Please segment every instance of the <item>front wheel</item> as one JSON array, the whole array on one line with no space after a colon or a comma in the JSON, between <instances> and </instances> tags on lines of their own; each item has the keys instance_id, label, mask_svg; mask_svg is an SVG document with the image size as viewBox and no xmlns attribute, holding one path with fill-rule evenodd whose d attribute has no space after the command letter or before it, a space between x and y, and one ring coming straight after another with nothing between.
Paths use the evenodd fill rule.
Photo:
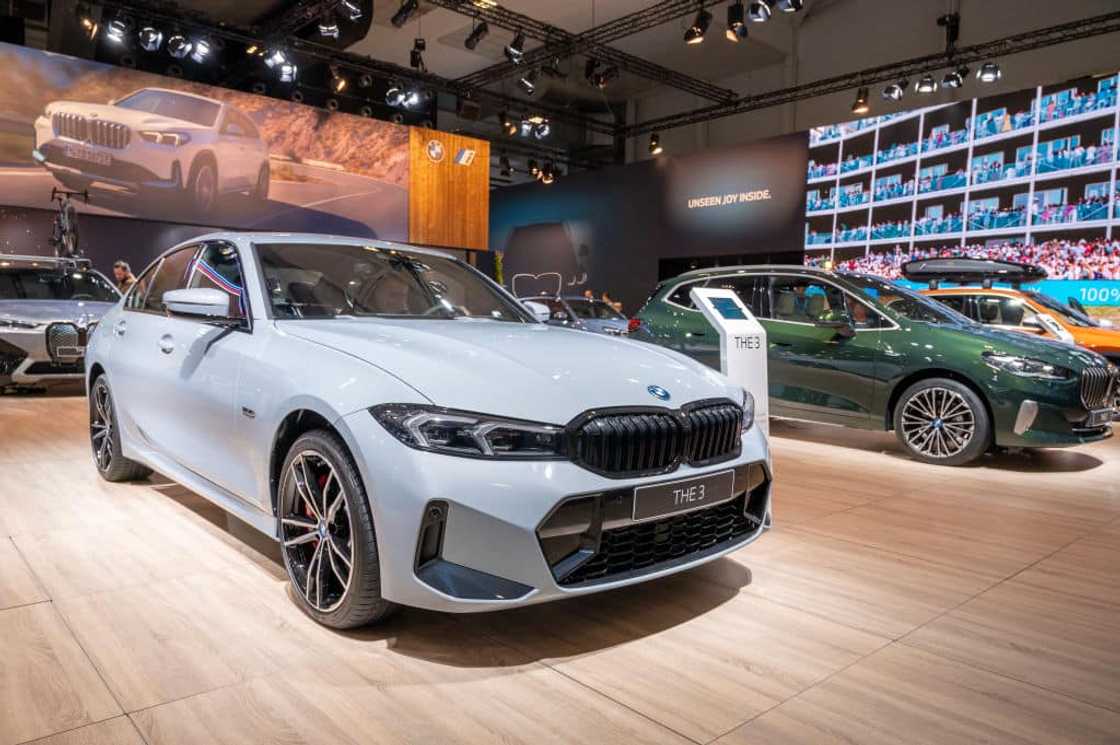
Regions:
<instances>
[{"instance_id":1,"label":"front wheel","mask_svg":"<svg viewBox=\"0 0 1120 745\"><path fill-rule=\"evenodd\" d=\"M150 469L123 456L115 407L111 391L104 374L96 379L90 391L89 401L90 415L90 438L95 464L101 477L109 482L121 482L137 480L145 478L151 473Z\"/></svg>"},{"instance_id":2,"label":"front wheel","mask_svg":"<svg viewBox=\"0 0 1120 745\"><path fill-rule=\"evenodd\" d=\"M365 490L356 467L343 442L334 434L325 430L315 430L302 435L291 447L284 464L278 494L281 542L285 565L298 603L307 614L320 623L333 628L344 629L358 627L387 617L396 606L380 596L380 565L372 516Z\"/></svg>"},{"instance_id":3,"label":"front wheel","mask_svg":"<svg viewBox=\"0 0 1120 745\"><path fill-rule=\"evenodd\" d=\"M972 389L954 380L943 378L932 378L915 383L905 390L899 399L894 411L894 429L901 444L914 457L928 463L953 466L966 464L981 456L989 447L991 440L991 422L982 400Z\"/></svg>"},{"instance_id":4,"label":"front wheel","mask_svg":"<svg viewBox=\"0 0 1120 745\"><path fill-rule=\"evenodd\" d=\"M201 157L192 167L187 186L187 191L191 206L197 215L205 215L211 212L216 202L218 190L218 175L216 166L209 157Z\"/></svg>"}]
</instances>

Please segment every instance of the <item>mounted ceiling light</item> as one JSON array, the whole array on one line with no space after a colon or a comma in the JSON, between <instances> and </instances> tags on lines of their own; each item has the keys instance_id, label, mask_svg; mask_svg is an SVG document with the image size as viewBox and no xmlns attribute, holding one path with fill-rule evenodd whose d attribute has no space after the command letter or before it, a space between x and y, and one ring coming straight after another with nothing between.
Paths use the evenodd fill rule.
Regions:
<instances>
[{"instance_id":1,"label":"mounted ceiling light","mask_svg":"<svg viewBox=\"0 0 1120 745\"><path fill-rule=\"evenodd\" d=\"M334 39L338 39L340 35L340 29L335 15L333 11L328 10L322 16L318 24L318 31L321 37Z\"/></svg>"},{"instance_id":2,"label":"mounted ceiling light","mask_svg":"<svg viewBox=\"0 0 1120 745\"><path fill-rule=\"evenodd\" d=\"M518 124L507 112L503 112L498 116L503 133L509 136L513 136L517 134L518 130Z\"/></svg>"},{"instance_id":3,"label":"mounted ceiling light","mask_svg":"<svg viewBox=\"0 0 1120 745\"><path fill-rule=\"evenodd\" d=\"M532 115L525 121L529 126L528 130L537 140L542 140L548 137L551 133L551 128L550 121L545 117L541 115Z\"/></svg>"},{"instance_id":4,"label":"mounted ceiling light","mask_svg":"<svg viewBox=\"0 0 1120 745\"><path fill-rule=\"evenodd\" d=\"M403 105L406 97L406 94L403 86L400 82L392 81L386 91L385 100L386 104L393 107L399 107Z\"/></svg>"},{"instance_id":5,"label":"mounted ceiling light","mask_svg":"<svg viewBox=\"0 0 1120 745\"><path fill-rule=\"evenodd\" d=\"M915 91L921 94L928 95L934 93L938 90L938 84L931 74L927 74L922 76L915 85Z\"/></svg>"},{"instance_id":6,"label":"mounted ceiling light","mask_svg":"<svg viewBox=\"0 0 1120 745\"><path fill-rule=\"evenodd\" d=\"M663 152L663 148L660 142L660 137L658 132L652 132L649 139L648 150L649 154L655 156L660 154Z\"/></svg>"},{"instance_id":7,"label":"mounted ceiling light","mask_svg":"<svg viewBox=\"0 0 1120 745\"><path fill-rule=\"evenodd\" d=\"M390 19L391 24L396 28L401 28L408 23L408 22L417 11L419 7L419 0L403 0L399 8Z\"/></svg>"},{"instance_id":8,"label":"mounted ceiling light","mask_svg":"<svg viewBox=\"0 0 1120 745\"><path fill-rule=\"evenodd\" d=\"M351 21L357 21L361 19L363 15L363 9L358 3L351 0L342 0L339 4L340 9L345 16Z\"/></svg>"},{"instance_id":9,"label":"mounted ceiling light","mask_svg":"<svg viewBox=\"0 0 1120 745\"><path fill-rule=\"evenodd\" d=\"M896 102L900 101L904 98L905 92L909 85L908 80L903 79L895 83L889 84L883 89L882 96L884 100Z\"/></svg>"},{"instance_id":10,"label":"mounted ceiling light","mask_svg":"<svg viewBox=\"0 0 1120 745\"><path fill-rule=\"evenodd\" d=\"M512 177L513 173L512 165L508 156L504 154L499 156L499 174L501 177L508 178Z\"/></svg>"},{"instance_id":11,"label":"mounted ceiling light","mask_svg":"<svg viewBox=\"0 0 1120 745\"><path fill-rule=\"evenodd\" d=\"M298 77L298 67L296 64L289 62L285 62L278 67L278 77L280 82L285 83L294 83Z\"/></svg>"},{"instance_id":12,"label":"mounted ceiling light","mask_svg":"<svg viewBox=\"0 0 1120 745\"><path fill-rule=\"evenodd\" d=\"M109 22L105 28L105 38L114 43L119 44L124 44L128 40L135 25L133 19L129 16L122 13Z\"/></svg>"},{"instance_id":13,"label":"mounted ceiling light","mask_svg":"<svg viewBox=\"0 0 1120 745\"><path fill-rule=\"evenodd\" d=\"M464 45L469 50L475 50L479 43L487 36L489 31L488 25L484 20L474 27L465 40Z\"/></svg>"},{"instance_id":14,"label":"mounted ceiling light","mask_svg":"<svg viewBox=\"0 0 1120 745\"><path fill-rule=\"evenodd\" d=\"M803 0L778 0L777 7L781 12L792 13L802 10L804 4Z\"/></svg>"},{"instance_id":15,"label":"mounted ceiling light","mask_svg":"<svg viewBox=\"0 0 1120 745\"><path fill-rule=\"evenodd\" d=\"M412 49L410 52L410 66L415 69L425 72L427 69L423 59L423 52L426 51L426 40L423 38L416 38Z\"/></svg>"},{"instance_id":16,"label":"mounted ceiling light","mask_svg":"<svg viewBox=\"0 0 1120 745\"><path fill-rule=\"evenodd\" d=\"M266 66L271 69L281 66L287 62L286 53L280 49L275 49L264 52L264 62ZM168 44L170 45L171 41L169 38Z\"/></svg>"},{"instance_id":17,"label":"mounted ceiling light","mask_svg":"<svg viewBox=\"0 0 1120 745\"><path fill-rule=\"evenodd\" d=\"M855 101L852 106L851 110L853 114L862 115L867 114L870 110L869 99L869 91L867 87L860 87L857 92L857 96Z\"/></svg>"},{"instance_id":18,"label":"mounted ceiling light","mask_svg":"<svg viewBox=\"0 0 1120 745\"><path fill-rule=\"evenodd\" d=\"M170 56L176 59L183 59L191 52L192 46L191 42L183 35L177 33L168 38L167 44L167 51Z\"/></svg>"},{"instance_id":19,"label":"mounted ceiling light","mask_svg":"<svg viewBox=\"0 0 1120 745\"><path fill-rule=\"evenodd\" d=\"M555 166L551 160L545 162L540 172L539 179L543 184L548 185L554 183L557 174Z\"/></svg>"},{"instance_id":20,"label":"mounted ceiling light","mask_svg":"<svg viewBox=\"0 0 1120 745\"><path fill-rule=\"evenodd\" d=\"M748 17L751 22L764 22L769 20L772 15L772 6L770 0L757 0L750 3L748 7Z\"/></svg>"},{"instance_id":21,"label":"mounted ceiling light","mask_svg":"<svg viewBox=\"0 0 1120 745\"><path fill-rule=\"evenodd\" d=\"M983 83L993 83L998 81L1003 76L999 65L994 62L986 62L977 70L977 79Z\"/></svg>"},{"instance_id":22,"label":"mounted ceiling light","mask_svg":"<svg viewBox=\"0 0 1120 745\"><path fill-rule=\"evenodd\" d=\"M91 40L95 38L99 29L99 24L94 20L89 4L84 2L80 2L75 7L75 15L84 34Z\"/></svg>"},{"instance_id":23,"label":"mounted ceiling light","mask_svg":"<svg viewBox=\"0 0 1120 745\"><path fill-rule=\"evenodd\" d=\"M554 56L546 63L540 66L540 70L541 74L554 79L566 78L566 74L560 69L561 61L558 56Z\"/></svg>"},{"instance_id":24,"label":"mounted ceiling light","mask_svg":"<svg viewBox=\"0 0 1120 745\"><path fill-rule=\"evenodd\" d=\"M536 69L532 69L518 79L518 84L527 95L531 96L535 93L538 74Z\"/></svg>"},{"instance_id":25,"label":"mounted ceiling light","mask_svg":"<svg viewBox=\"0 0 1120 745\"><path fill-rule=\"evenodd\" d=\"M144 51L151 52L155 52L159 50L163 42L163 33L159 30L151 26L145 26L139 31L138 35L139 45Z\"/></svg>"},{"instance_id":26,"label":"mounted ceiling light","mask_svg":"<svg viewBox=\"0 0 1120 745\"><path fill-rule=\"evenodd\" d=\"M743 0L738 0L727 7L727 28L725 33L727 40L737 43L747 37L746 14L746 10Z\"/></svg>"},{"instance_id":27,"label":"mounted ceiling light","mask_svg":"<svg viewBox=\"0 0 1120 745\"><path fill-rule=\"evenodd\" d=\"M712 19L712 15L706 10L701 8L698 12L694 20L684 34L684 40L686 44L698 44L702 42Z\"/></svg>"},{"instance_id":28,"label":"mounted ceiling light","mask_svg":"<svg viewBox=\"0 0 1120 745\"><path fill-rule=\"evenodd\" d=\"M212 42L207 38L203 37L195 40L193 43L193 48L190 54L190 58L196 63L201 64L207 61L211 54L213 47Z\"/></svg>"},{"instance_id":29,"label":"mounted ceiling light","mask_svg":"<svg viewBox=\"0 0 1120 745\"><path fill-rule=\"evenodd\" d=\"M338 67L332 65L330 68L330 89L336 93L340 93L348 87L348 80L340 71Z\"/></svg>"},{"instance_id":30,"label":"mounted ceiling light","mask_svg":"<svg viewBox=\"0 0 1120 745\"><path fill-rule=\"evenodd\" d=\"M373 79L371 75L367 74L362 74L358 79L358 86L361 88L367 88L371 87L373 83Z\"/></svg>"},{"instance_id":31,"label":"mounted ceiling light","mask_svg":"<svg viewBox=\"0 0 1120 745\"><path fill-rule=\"evenodd\" d=\"M522 63L524 55L524 48L526 41L525 34L519 30L510 44L503 49L506 57L510 63L517 65Z\"/></svg>"},{"instance_id":32,"label":"mounted ceiling light","mask_svg":"<svg viewBox=\"0 0 1120 745\"><path fill-rule=\"evenodd\" d=\"M942 81L942 85L947 88L952 88L954 89L962 87L970 71L967 66L961 66L946 73Z\"/></svg>"}]
</instances>

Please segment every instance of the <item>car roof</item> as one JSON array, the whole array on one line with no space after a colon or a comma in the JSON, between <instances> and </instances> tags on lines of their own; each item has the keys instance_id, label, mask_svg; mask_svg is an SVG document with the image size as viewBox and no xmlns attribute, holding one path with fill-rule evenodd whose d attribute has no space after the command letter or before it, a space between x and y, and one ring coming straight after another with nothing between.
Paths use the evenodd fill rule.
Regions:
<instances>
[{"instance_id":1,"label":"car roof","mask_svg":"<svg viewBox=\"0 0 1120 745\"><path fill-rule=\"evenodd\" d=\"M780 272L784 274L802 274L806 276L821 276L834 278L838 276L836 272L793 264L754 264L750 265L739 265L692 270L669 279L663 280L661 284L696 278L701 278L734 274Z\"/></svg>"},{"instance_id":2,"label":"car roof","mask_svg":"<svg viewBox=\"0 0 1120 745\"><path fill-rule=\"evenodd\" d=\"M82 268L89 268L89 259L79 259L49 256L19 255L0 254L0 268L8 268L12 266L37 266L41 265L54 266L73 265Z\"/></svg>"},{"instance_id":3,"label":"car roof","mask_svg":"<svg viewBox=\"0 0 1120 745\"><path fill-rule=\"evenodd\" d=\"M996 287L986 288L981 286L969 285L970 286L941 287L934 289L927 289L919 290L922 294L933 295L946 295L983 293L1001 295L1009 297L1023 297L1022 291L1009 288Z\"/></svg>"},{"instance_id":4,"label":"car roof","mask_svg":"<svg viewBox=\"0 0 1120 745\"><path fill-rule=\"evenodd\" d=\"M154 86L145 86L145 87L137 89L121 97L122 100L142 91L153 91L178 95L220 105L226 105L223 101L202 95L184 91Z\"/></svg>"},{"instance_id":5,"label":"car roof","mask_svg":"<svg viewBox=\"0 0 1120 745\"><path fill-rule=\"evenodd\" d=\"M254 245L272 243L308 243L328 245L350 245L371 246L383 249L398 250L424 255L436 256L453 259L458 258L446 252L454 248L444 249L419 246L402 242L389 241L358 236L347 236L310 233L266 231L217 231L197 236L181 242L161 253L163 255L190 245L208 241L227 241L244 248Z\"/></svg>"}]
</instances>

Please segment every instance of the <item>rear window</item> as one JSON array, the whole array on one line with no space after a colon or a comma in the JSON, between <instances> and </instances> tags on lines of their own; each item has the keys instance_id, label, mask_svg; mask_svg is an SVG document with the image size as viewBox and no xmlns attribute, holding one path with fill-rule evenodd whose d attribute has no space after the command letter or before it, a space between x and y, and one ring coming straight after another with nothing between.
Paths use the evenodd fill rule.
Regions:
<instances>
[{"instance_id":1,"label":"rear window","mask_svg":"<svg viewBox=\"0 0 1120 745\"><path fill-rule=\"evenodd\" d=\"M598 300L574 299L570 299L568 304L576 316L583 319L602 320L626 320L624 316L606 303Z\"/></svg>"}]
</instances>

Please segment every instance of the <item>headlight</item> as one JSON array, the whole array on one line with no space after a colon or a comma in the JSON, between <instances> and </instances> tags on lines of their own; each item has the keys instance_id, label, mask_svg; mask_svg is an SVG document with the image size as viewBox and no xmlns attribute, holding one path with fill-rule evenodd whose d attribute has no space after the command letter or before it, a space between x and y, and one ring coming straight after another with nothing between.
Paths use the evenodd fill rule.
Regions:
<instances>
[{"instance_id":1,"label":"headlight","mask_svg":"<svg viewBox=\"0 0 1120 745\"><path fill-rule=\"evenodd\" d=\"M370 408L371 413L383 427L404 444L417 449L466 457L505 459L554 459L564 457L563 427L414 404L386 404Z\"/></svg>"},{"instance_id":2,"label":"headlight","mask_svg":"<svg viewBox=\"0 0 1120 745\"><path fill-rule=\"evenodd\" d=\"M139 134L141 138L148 142L163 145L169 145L175 147L188 143L190 139L189 135L185 133L171 132L147 131L140 131Z\"/></svg>"},{"instance_id":3,"label":"headlight","mask_svg":"<svg viewBox=\"0 0 1120 745\"><path fill-rule=\"evenodd\" d=\"M986 352L983 356L985 362L991 367L1021 377L1045 380L1066 380L1072 378L1072 372L1068 369L1048 363L1038 359Z\"/></svg>"},{"instance_id":4,"label":"headlight","mask_svg":"<svg viewBox=\"0 0 1120 745\"><path fill-rule=\"evenodd\" d=\"M42 324L35 322L25 321L14 319L0 319L0 328L4 328L26 330L33 330L40 327Z\"/></svg>"},{"instance_id":5,"label":"headlight","mask_svg":"<svg viewBox=\"0 0 1120 745\"><path fill-rule=\"evenodd\" d=\"M744 398L742 403L743 415L743 421L742 430L744 433L752 427L754 422L755 402L754 396L747 390L743 389Z\"/></svg>"}]
</instances>

